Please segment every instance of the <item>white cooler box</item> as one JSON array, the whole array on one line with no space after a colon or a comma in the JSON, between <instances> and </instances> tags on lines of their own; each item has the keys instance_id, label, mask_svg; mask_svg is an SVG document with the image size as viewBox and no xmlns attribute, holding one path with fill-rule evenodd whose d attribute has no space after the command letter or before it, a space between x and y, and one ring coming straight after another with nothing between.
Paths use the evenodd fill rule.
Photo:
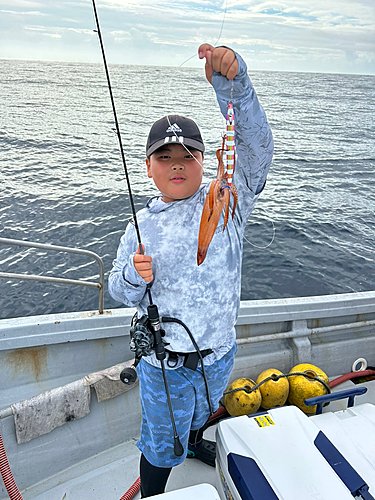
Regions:
<instances>
[{"instance_id":1,"label":"white cooler box","mask_svg":"<svg viewBox=\"0 0 375 500\"><path fill-rule=\"evenodd\" d=\"M274 409L262 414L232 418L220 422L217 429L217 454L216 463L217 485L221 500L353 500L353 497L365 500L375 500L375 406L371 404L363 404L343 411L308 417L296 407L290 406Z\"/></svg>"},{"instance_id":2,"label":"white cooler box","mask_svg":"<svg viewBox=\"0 0 375 500\"><path fill-rule=\"evenodd\" d=\"M147 498L150 500L154 499L157 500L221 500L217 491L212 485L208 484L201 484L194 486L185 488L150 497Z\"/></svg>"}]
</instances>

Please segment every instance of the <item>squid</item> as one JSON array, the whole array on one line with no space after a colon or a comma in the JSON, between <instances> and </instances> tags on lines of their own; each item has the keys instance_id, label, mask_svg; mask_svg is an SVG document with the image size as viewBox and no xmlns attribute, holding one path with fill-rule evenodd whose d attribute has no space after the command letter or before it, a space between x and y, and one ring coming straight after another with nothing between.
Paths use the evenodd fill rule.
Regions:
<instances>
[{"instance_id":1,"label":"squid","mask_svg":"<svg viewBox=\"0 0 375 500\"><path fill-rule=\"evenodd\" d=\"M232 181L235 167L235 133L233 105L231 101L228 106L228 110L226 124L226 132L223 138L222 147L217 150L216 154L218 161L218 167L217 176L215 180L211 182L209 190L204 203L200 224L198 239L197 264L201 265L205 259L207 252L209 246L215 233L220 217L224 208L224 218L223 231L225 230L229 217L230 193L233 197L233 206L231 216L233 220L238 199L238 192L236 187Z\"/></svg>"}]
</instances>

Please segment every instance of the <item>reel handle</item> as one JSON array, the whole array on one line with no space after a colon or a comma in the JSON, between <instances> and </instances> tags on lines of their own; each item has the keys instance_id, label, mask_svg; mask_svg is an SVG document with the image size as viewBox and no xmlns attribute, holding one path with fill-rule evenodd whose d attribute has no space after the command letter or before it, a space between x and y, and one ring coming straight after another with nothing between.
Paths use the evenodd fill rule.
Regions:
<instances>
[{"instance_id":1,"label":"reel handle","mask_svg":"<svg viewBox=\"0 0 375 500\"><path fill-rule=\"evenodd\" d=\"M122 370L120 374L120 379L123 383L127 385L131 385L135 383L137 378L136 370L132 367L130 367Z\"/></svg>"}]
</instances>

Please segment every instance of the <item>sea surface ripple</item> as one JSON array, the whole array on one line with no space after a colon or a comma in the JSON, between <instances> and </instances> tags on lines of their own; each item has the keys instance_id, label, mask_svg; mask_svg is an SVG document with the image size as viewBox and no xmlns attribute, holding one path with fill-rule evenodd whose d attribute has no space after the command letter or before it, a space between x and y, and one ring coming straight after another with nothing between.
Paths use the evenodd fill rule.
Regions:
<instances>
[{"instance_id":1,"label":"sea surface ripple","mask_svg":"<svg viewBox=\"0 0 375 500\"><path fill-rule=\"evenodd\" d=\"M375 80L375 76L248 71L266 113L275 138L275 155L265 190L247 225L245 236L242 288L242 300L320 295L375 290L374 262ZM121 236L131 215L129 200L104 72L101 64L0 60L0 187L0 235L4 237L88 249L103 257L107 278ZM110 72L136 208L140 209L156 191L145 170L145 141L151 124L163 115L173 112L191 117L199 123L206 146L204 181L214 178L217 165L215 151L220 145L225 123L219 112L214 93L205 80L202 69L111 65ZM36 282L1 279L0 318L97 309L97 291L87 288ZM0 245L0 272L37 274L75 279L98 280L98 270L95 261L76 255ZM106 286L105 309L123 306L110 297Z\"/></svg>"}]
</instances>

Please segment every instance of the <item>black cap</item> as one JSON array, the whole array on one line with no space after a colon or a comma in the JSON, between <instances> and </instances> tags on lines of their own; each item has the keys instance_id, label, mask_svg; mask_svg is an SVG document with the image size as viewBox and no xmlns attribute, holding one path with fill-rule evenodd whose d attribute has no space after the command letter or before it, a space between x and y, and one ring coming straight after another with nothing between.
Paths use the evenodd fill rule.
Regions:
<instances>
[{"instance_id":1,"label":"black cap","mask_svg":"<svg viewBox=\"0 0 375 500\"><path fill-rule=\"evenodd\" d=\"M155 122L151 128L148 138L146 148L146 154L148 158L151 155L162 146L166 144L184 144L185 146L193 148L203 153L205 149L199 129L195 122L191 119L176 115L170 115Z\"/></svg>"}]
</instances>

